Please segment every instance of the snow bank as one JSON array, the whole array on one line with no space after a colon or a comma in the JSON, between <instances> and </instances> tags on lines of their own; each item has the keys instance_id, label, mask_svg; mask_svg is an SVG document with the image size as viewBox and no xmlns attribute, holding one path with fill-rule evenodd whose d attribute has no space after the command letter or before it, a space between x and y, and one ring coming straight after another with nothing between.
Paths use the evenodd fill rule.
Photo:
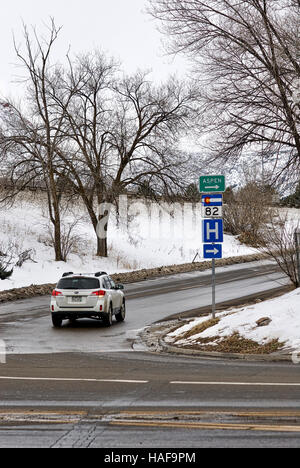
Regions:
<instances>
[{"instance_id":1,"label":"snow bank","mask_svg":"<svg viewBox=\"0 0 300 468\"><path fill-rule=\"evenodd\" d=\"M169 334L167 340L169 342L173 342L176 338L176 344L183 345L191 344L199 338L216 337L227 337L237 333L243 337L254 341L262 345L274 339L278 339L280 343L285 343L285 348L300 349L300 288L293 291L282 296L240 309L235 309L228 312L223 312L216 317L221 319L216 325L208 328L201 333L193 334L187 339L180 339L186 332L191 330L208 319L208 317L203 317L193 320L184 326ZM272 320L269 325L259 327L255 322L264 317L268 317Z\"/></svg>"}]
</instances>

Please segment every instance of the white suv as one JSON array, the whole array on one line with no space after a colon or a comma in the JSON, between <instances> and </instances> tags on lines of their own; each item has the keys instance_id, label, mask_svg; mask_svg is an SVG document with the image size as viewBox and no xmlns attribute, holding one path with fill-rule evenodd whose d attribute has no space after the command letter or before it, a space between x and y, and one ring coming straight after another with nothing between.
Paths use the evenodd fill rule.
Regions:
<instances>
[{"instance_id":1,"label":"white suv","mask_svg":"<svg viewBox=\"0 0 300 468\"><path fill-rule=\"evenodd\" d=\"M115 284L113 280L104 272L100 272L93 274L75 274L71 272L64 274L53 291L51 299L50 308L53 326L60 327L63 320L67 319L74 321L79 318L85 318L102 319L107 327L112 325L113 314L118 322L124 321L126 312L125 303L125 299L123 291L124 287L122 284Z\"/></svg>"}]
</instances>

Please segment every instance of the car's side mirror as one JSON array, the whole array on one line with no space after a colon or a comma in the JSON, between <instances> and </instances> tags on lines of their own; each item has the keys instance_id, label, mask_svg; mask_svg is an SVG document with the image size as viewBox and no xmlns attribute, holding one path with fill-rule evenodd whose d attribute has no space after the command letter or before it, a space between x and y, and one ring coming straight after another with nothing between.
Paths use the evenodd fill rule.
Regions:
<instances>
[{"instance_id":1,"label":"car's side mirror","mask_svg":"<svg viewBox=\"0 0 300 468\"><path fill-rule=\"evenodd\" d=\"M124 289L124 285L122 284L116 284L115 288L118 290L123 290Z\"/></svg>"}]
</instances>

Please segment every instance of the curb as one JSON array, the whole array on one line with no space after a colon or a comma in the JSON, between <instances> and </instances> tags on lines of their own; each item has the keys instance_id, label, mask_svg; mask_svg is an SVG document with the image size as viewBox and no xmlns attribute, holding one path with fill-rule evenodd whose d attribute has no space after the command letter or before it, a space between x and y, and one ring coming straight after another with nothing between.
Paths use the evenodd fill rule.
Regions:
<instances>
[{"instance_id":1,"label":"curb","mask_svg":"<svg viewBox=\"0 0 300 468\"><path fill-rule=\"evenodd\" d=\"M205 351L194 349L183 348L178 346L171 345L165 342L165 338L169 332L176 328L174 321L172 321L156 339L156 343L148 343L144 333L140 334L140 337L144 343L151 352L172 354L184 356L220 359L225 359L249 361L276 362L292 362L291 354L287 353L257 354L226 353L222 352ZM153 335L157 334L156 327L160 328L158 323L155 325L148 328L147 334L153 337Z\"/></svg>"},{"instance_id":2,"label":"curb","mask_svg":"<svg viewBox=\"0 0 300 468\"><path fill-rule=\"evenodd\" d=\"M292 362L291 355L287 354L276 354L278 353L270 354L248 354L230 353L214 352L202 351L194 349L186 349L166 344L163 338L160 338L159 343L163 351L168 353L187 356L200 357L205 357L223 359L228 359L250 361L267 361L269 362L288 361Z\"/></svg>"}]
</instances>

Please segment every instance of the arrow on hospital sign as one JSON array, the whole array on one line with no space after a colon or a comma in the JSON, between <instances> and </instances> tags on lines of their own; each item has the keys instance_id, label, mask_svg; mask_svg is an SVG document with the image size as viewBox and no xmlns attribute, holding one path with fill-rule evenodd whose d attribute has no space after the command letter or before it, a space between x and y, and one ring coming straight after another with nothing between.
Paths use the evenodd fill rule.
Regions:
<instances>
[{"instance_id":1,"label":"arrow on hospital sign","mask_svg":"<svg viewBox=\"0 0 300 468\"><path fill-rule=\"evenodd\" d=\"M222 258L222 244L204 244L203 249L204 249L204 253L203 257L206 259L218 259Z\"/></svg>"}]
</instances>

